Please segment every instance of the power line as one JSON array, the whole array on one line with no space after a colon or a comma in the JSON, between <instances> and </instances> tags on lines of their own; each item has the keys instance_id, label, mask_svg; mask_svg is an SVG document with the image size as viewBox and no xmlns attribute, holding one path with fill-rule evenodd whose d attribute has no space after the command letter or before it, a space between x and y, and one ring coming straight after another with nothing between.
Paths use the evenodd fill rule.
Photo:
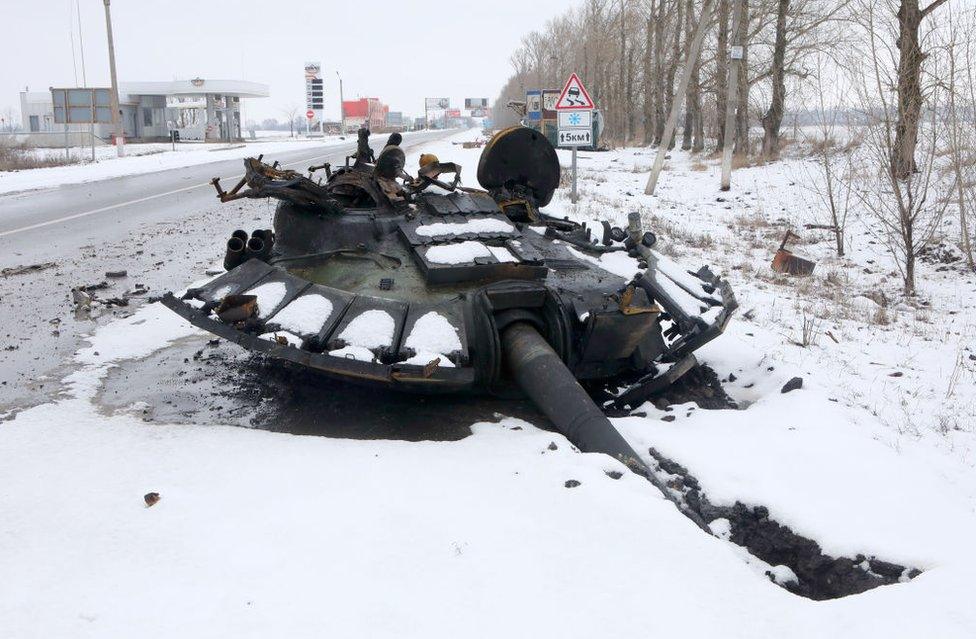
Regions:
<instances>
[{"instance_id":1,"label":"power line","mask_svg":"<svg viewBox=\"0 0 976 639\"><path fill-rule=\"evenodd\" d=\"M81 20L81 15L79 1L81 0L76 0L76 11L79 33L79 48L81 60L82 72L82 78L83 86L88 86L87 82L84 51L83 44L83 34ZM77 85L77 78L76 83Z\"/></svg>"}]
</instances>

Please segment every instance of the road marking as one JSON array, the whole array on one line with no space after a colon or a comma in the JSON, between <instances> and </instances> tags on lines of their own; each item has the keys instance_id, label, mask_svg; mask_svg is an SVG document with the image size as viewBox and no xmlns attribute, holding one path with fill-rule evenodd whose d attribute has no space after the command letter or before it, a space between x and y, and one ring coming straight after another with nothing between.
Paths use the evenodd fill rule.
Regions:
<instances>
[{"instance_id":1,"label":"road marking","mask_svg":"<svg viewBox=\"0 0 976 639\"><path fill-rule=\"evenodd\" d=\"M115 209L152 200L203 187L211 186L210 182L186 187L170 191L111 205L104 207L51 220L34 224L0 233L0 238L61 223ZM279 165L283 166L291 166L297 164L302 164L333 155L334 151L304 159Z\"/></svg>"}]
</instances>

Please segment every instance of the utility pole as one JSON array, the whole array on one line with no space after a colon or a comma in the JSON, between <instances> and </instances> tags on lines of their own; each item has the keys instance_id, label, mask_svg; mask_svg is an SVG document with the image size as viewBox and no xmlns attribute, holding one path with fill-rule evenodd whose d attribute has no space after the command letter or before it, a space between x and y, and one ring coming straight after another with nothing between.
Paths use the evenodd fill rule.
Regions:
<instances>
[{"instance_id":1,"label":"utility pole","mask_svg":"<svg viewBox=\"0 0 976 639\"><path fill-rule=\"evenodd\" d=\"M738 79L744 47L744 31L741 27L742 11L742 0L734 0L730 55L729 60L729 74L728 79L726 116L723 147L723 153L721 179L721 190L726 191L730 190L733 150L733 144L736 109L736 94L738 86Z\"/></svg>"},{"instance_id":2,"label":"utility pole","mask_svg":"<svg viewBox=\"0 0 976 639\"><path fill-rule=\"evenodd\" d=\"M88 88L87 79L84 50L83 45L83 34L80 11L80 0L76 0L76 14L79 32L79 44L82 72L82 86ZM96 162L95 149L94 121L95 107L94 92L91 92L91 116L89 126L91 153L91 162Z\"/></svg>"},{"instance_id":3,"label":"utility pole","mask_svg":"<svg viewBox=\"0 0 976 639\"><path fill-rule=\"evenodd\" d=\"M664 160L674 132L678 116L681 109L693 69L699 57L703 39L711 18L714 0L704 0L700 17L679 82L679 84L665 128L664 135L658 150L652 170L645 188L645 194L650 195L654 194L658 177L663 167Z\"/></svg>"},{"instance_id":4,"label":"utility pole","mask_svg":"<svg viewBox=\"0 0 976 639\"><path fill-rule=\"evenodd\" d=\"M342 79L337 69L336 74L338 79L339 85L340 109L339 134L340 136L345 134L344 125L344 109L343 86Z\"/></svg>"},{"instance_id":5,"label":"utility pole","mask_svg":"<svg viewBox=\"0 0 976 639\"><path fill-rule=\"evenodd\" d=\"M125 157L124 142L124 133L120 111L118 87L115 57L113 36L110 11L110 0L104 0L109 59L110 65L111 87L110 105L112 110L112 120L115 131L117 153L118 157Z\"/></svg>"}]
</instances>

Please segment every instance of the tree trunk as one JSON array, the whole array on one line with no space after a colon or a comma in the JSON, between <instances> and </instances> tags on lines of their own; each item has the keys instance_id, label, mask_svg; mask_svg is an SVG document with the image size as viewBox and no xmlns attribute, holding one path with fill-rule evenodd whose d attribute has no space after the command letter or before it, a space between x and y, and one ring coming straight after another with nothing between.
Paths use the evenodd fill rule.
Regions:
<instances>
[{"instance_id":1,"label":"tree trunk","mask_svg":"<svg viewBox=\"0 0 976 639\"><path fill-rule=\"evenodd\" d=\"M654 145L661 145L665 123L664 117L666 100L665 89L665 77L664 30L665 4L664 0L659 0L655 28L654 57L656 97L654 115Z\"/></svg>"},{"instance_id":2,"label":"tree trunk","mask_svg":"<svg viewBox=\"0 0 976 639\"><path fill-rule=\"evenodd\" d=\"M685 95L685 112L681 150L690 150L692 145L693 116L692 107L692 102L693 86L695 81L694 77L694 71L692 71L693 76L689 82ZM689 49L692 36L692 16L694 12L694 0L686 0L685 19L685 44L683 50L683 56L686 61L688 59Z\"/></svg>"},{"instance_id":3,"label":"tree trunk","mask_svg":"<svg viewBox=\"0 0 976 639\"><path fill-rule=\"evenodd\" d=\"M717 133L716 151L722 150L724 145L725 122L727 106L728 42L728 25L730 13L730 0L720 0L718 6L718 30L716 50L716 62L715 75L716 97Z\"/></svg>"},{"instance_id":4,"label":"tree trunk","mask_svg":"<svg viewBox=\"0 0 976 639\"><path fill-rule=\"evenodd\" d=\"M906 256L904 279L904 292L907 297L912 297L916 294L915 277L915 267L916 257L914 252L910 250Z\"/></svg>"},{"instance_id":5,"label":"tree trunk","mask_svg":"<svg viewBox=\"0 0 976 639\"><path fill-rule=\"evenodd\" d=\"M748 77L748 45L745 37L742 37L743 55L740 65L740 71L738 79L736 118L736 125L734 151L735 155L748 155L749 150L748 145L749 118L748 105L750 84ZM740 29L743 34L749 34L750 17L749 4L747 0L743 3L740 21Z\"/></svg>"},{"instance_id":6,"label":"tree trunk","mask_svg":"<svg viewBox=\"0 0 976 639\"><path fill-rule=\"evenodd\" d=\"M644 98L643 144L648 146L652 144L654 139L654 116L656 99L653 57L654 53L654 21L655 9L654 0L651 1L650 16L645 23L645 41L644 72L643 76Z\"/></svg>"},{"instance_id":7,"label":"tree trunk","mask_svg":"<svg viewBox=\"0 0 976 639\"><path fill-rule=\"evenodd\" d=\"M966 182L963 170L963 160L965 149L965 145L963 141L963 126L960 122L956 100L956 92L955 79L957 74L956 67L956 53L951 47L948 53L949 63L949 83L948 92L949 98L950 132L949 141L952 151L951 155L957 194L957 204L959 217L961 246L971 271L976 268L970 239L966 195L965 197Z\"/></svg>"},{"instance_id":8,"label":"tree trunk","mask_svg":"<svg viewBox=\"0 0 976 639\"><path fill-rule=\"evenodd\" d=\"M700 55L695 59L695 65L692 71L692 76L689 83L689 90L687 107L691 116L692 124L692 139L691 150L698 153L704 149L704 130L701 100L701 66ZM690 1L689 8L689 13L692 12L693 6ZM693 38L692 34L689 30L688 37L689 41Z\"/></svg>"},{"instance_id":9,"label":"tree trunk","mask_svg":"<svg viewBox=\"0 0 976 639\"><path fill-rule=\"evenodd\" d=\"M620 5L619 28L620 48L619 55L619 76L618 81L616 106L618 127L618 134L626 143L628 134L626 127L628 106L625 99L625 89L627 81L627 52L625 32L626 9L625 0L621 0Z\"/></svg>"},{"instance_id":10,"label":"tree trunk","mask_svg":"<svg viewBox=\"0 0 976 639\"><path fill-rule=\"evenodd\" d=\"M897 16L899 24L899 35L896 43L899 50L898 83L897 88L897 119L894 146L892 150L891 169L893 176L897 179L907 179L916 169L914 154L917 145L921 103L922 99L920 82L921 66L923 56L919 43L919 29L923 15L918 0L901 0L900 6Z\"/></svg>"},{"instance_id":11,"label":"tree trunk","mask_svg":"<svg viewBox=\"0 0 976 639\"><path fill-rule=\"evenodd\" d=\"M779 151L779 133L784 114L785 96L785 62L786 40L786 19L789 6L789 0L778 0L775 39L771 70L772 94L769 108L762 118L762 124L764 131L762 146L762 155L766 158L775 158Z\"/></svg>"},{"instance_id":12,"label":"tree trunk","mask_svg":"<svg viewBox=\"0 0 976 639\"><path fill-rule=\"evenodd\" d=\"M675 28L671 59L668 68L665 90L666 90L666 111L670 112L672 106L675 99L674 82L677 69L681 59L681 44L680 37L683 18L683 4L681 0L677 0L676 5L676 9ZM663 141L669 149L674 148L676 136L672 135L670 140Z\"/></svg>"},{"instance_id":13,"label":"tree trunk","mask_svg":"<svg viewBox=\"0 0 976 639\"><path fill-rule=\"evenodd\" d=\"M623 107L624 107L626 115L626 139L629 141L634 138L635 122L635 117L637 112L634 91L635 70L634 57L634 47L631 47L628 53L628 66L626 90L626 95Z\"/></svg>"},{"instance_id":14,"label":"tree trunk","mask_svg":"<svg viewBox=\"0 0 976 639\"><path fill-rule=\"evenodd\" d=\"M698 152L704 150L705 143L704 138L704 124L701 101L700 84L698 74L700 70L696 67L694 80L695 84L695 90L691 106L693 117L693 131L692 152Z\"/></svg>"}]
</instances>

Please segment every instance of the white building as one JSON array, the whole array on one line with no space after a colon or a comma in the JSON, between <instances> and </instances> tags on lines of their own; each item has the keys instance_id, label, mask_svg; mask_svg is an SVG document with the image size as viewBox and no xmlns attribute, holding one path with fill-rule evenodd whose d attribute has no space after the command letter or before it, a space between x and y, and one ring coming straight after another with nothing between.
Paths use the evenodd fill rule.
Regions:
<instances>
[{"instance_id":1,"label":"white building","mask_svg":"<svg viewBox=\"0 0 976 639\"><path fill-rule=\"evenodd\" d=\"M125 138L132 141L155 141L169 139L171 129L178 131L181 140L226 141L242 139L242 98L269 97L269 85L241 80L228 80L195 78L190 80L120 83L119 94L120 108ZM65 125L55 123L52 96L49 92L20 92L23 130L38 133L60 133L65 131ZM104 141L110 141L114 131L111 124L96 124L95 136ZM67 130L88 133L88 124L69 124Z\"/></svg>"}]
</instances>

